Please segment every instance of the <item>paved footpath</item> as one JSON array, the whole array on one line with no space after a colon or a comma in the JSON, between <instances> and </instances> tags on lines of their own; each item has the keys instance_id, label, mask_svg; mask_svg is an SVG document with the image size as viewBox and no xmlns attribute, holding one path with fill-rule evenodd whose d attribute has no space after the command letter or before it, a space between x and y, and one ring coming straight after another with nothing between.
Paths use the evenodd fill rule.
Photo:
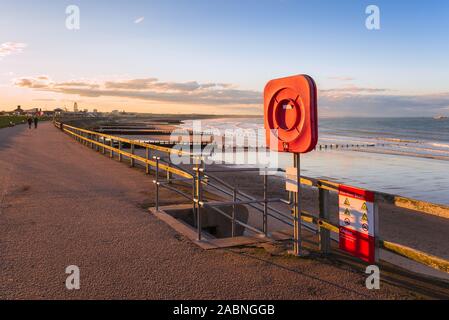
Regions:
<instances>
[{"instance_id":1,"label":"paved footpath","mask_svg":"<svg viewBox=\"0 0 449 320\"><path fill-rule=\"evenodd\" d=\"M0 130L0 299L110 299L334 299L411 298L416 297L403 287L383 283L380 290L366 290L364 274L343 266L310 259L300 260L293 258L275 257L259 249L242 249L203 251L179 235L165 224L149 214L145 208L151 205L153 194L151 179L138 169L130 169L124 164L109 159L81 145L56 129L49 123L44 123L36 130L21 126ZM81 269L81 290L70 291L65 288L65 267L76 264Z\"/></svg>"}]
</instances>

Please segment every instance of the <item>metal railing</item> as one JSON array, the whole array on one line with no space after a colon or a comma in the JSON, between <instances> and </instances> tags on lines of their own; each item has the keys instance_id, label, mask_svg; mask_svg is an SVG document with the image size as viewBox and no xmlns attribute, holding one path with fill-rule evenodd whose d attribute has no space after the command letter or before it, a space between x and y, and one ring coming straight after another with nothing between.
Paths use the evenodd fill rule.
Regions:
<instances>
[{"instance_id":1,"label":"metal railing","mask_svg":"<svg viewBox=\"0 0 449 320\"><path fill-rule=\"evenodd\" d=\"M277 198L273 199L268 198L268 175L264 175L263 199L258 199L245 193L228 183L212 174L223 172L235 173L241 171L257 171L261 169L218 169L214 168L206 169L203 157L200 155L100 133L68 125L55 121L54 126L73 137L79 142L103 154L108 153L112 159L116 153L120 162L125 157L129 158L130 166L135 166L136 161L142 163L149 174L153 167L155 178L152 182L156 185L155 200L156 211L160 206L160 188L164 188L180 195L191 203L199 241L203 237L202 223L202 209L209 208L229 219L232 226L232 236L235 236L235 226L240 225L249 231L262 235L268 235L268 216L289 226L293 226L293 218L290 212L284 212L270 205L275 202L291 204L290 200ZM318 189L319 212L316 216L302 209L302 226L319 235L319 250L326 255L331 252L331 232L339 234L339 227L332 224L329 219L330 213L330 192L338 192L340 184L326 180L301 177L300 184ZM380 239L375 242L378 247L441 271L449 273L449 261L406 246ZM387 203L397 207L420 211L426 213L443 217L449 217L449 207L395 195L378 192L374 192L376 203ZM252 208L261 213L262 223L262 228L258 229L236 218L236 209L237 205L244 205ZM190 157L196 162L191 171L172 163L169 157L164 157L159 154L167 155L176 154ZM205 192L205 188L211 188L223 195L230 197L230 201L208 201ZM173 186L173 182L180 182L192 189L191 193L184 192ZM145 158L135 154L135 147L145 148ZM226 206L232 207L232 213L228 214L219 208ZM160 171L165 171L167 175L166 179L160 179ZM126 145L131 152L124 151Z\"/></svg>"}]
</instances>

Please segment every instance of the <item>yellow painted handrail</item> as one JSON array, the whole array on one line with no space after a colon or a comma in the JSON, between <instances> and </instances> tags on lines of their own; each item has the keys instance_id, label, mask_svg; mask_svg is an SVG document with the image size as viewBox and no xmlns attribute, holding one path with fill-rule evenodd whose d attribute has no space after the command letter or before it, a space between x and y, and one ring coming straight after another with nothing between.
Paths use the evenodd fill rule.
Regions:
<instances>
[{"instance_id":1,"label":"yellow painted handrail","mask_svg":"<svg viewBox=\"0 0 449 320\"><path fill-rule=\"evenodd\" d=\"M409 247L392 242L384 240L379 239L378 244L379 247L391 252L428 266L446 273L449 273L449 261L426 253ZM334 225L329 222L311 215L311 214L306 212L302 212L302 217L301 217L304 222L311 223L325 229L338 234L340 228Z\"/></svg>"},{"instance_id":2,"label":"yellow painted handrail","mask_svg":"<svg viewBox=\"0 0 449 320\"><path fill-rule=\"evenodd\" d=\"M164 149L170 149L136 141L107 135L99 134L92 131L82 129L66 125L63 125L64 132L88 142L106 149L136 160L149 165L156 168L156 161L149 159L121 150L100 142L87 138L72 131L70 129L101 136L114 139L114 140L150 148L157 151L168 152ZM166 171L182 177L184 178L193 179L193 176L187 172L178 169L159 163L159 168Z\"/></svg>"},{"instance_id":3,"label":"yellow painted handrail","mask_svg":"<svg viewBox=\"0 0 449 320\"><path fill-rule=\"evenodd\" d=\"M175 150L171 148L163 147L134 140L119 137L88 130L79 128L64 124L63 126L64 130L67 128L94 135L99 136L117 141L121 141L122 142L131 144L158 151L165 153L172 154L178 154L183 155L190 156L193 154L180 150ZM84 137L80 136L82 137L80 138L86 138Z\"/></svg>"}]
</instances>

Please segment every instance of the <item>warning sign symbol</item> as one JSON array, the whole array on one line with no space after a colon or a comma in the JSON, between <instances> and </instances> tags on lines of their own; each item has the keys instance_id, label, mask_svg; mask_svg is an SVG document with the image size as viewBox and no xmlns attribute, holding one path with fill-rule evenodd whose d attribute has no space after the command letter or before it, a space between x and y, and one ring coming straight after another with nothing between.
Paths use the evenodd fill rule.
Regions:
<instances>
[{"instance_id":1,"label":"warning sign symbol","mask_svg":"<svg viewBox=\"0 0 449 320\"><path fill-rule=\"evenodd\" d=\"M349 206L350 206L350 203L348 198L347 197L344 203L344 205Z\"/></svg>"},{"instance_id":2,"label":"warning sign symbol","mask_svg":"<svg viewBox=\"0 0 449 320\"><path fill-rule=\"evenodd\" d=\"M367 232L369 231L369 227L368 224L364 223L366 224L362 224L362 229Z\"/></svg>"},{"instance_id":3,"label":"warning sign symbol","mask_svg":"<svg viewBox=\"0 0 449 320\"><path fill-rule=\"evenodd\" d=\"M350 215L350 210L347 208L346 207L344 214L350 216L351 214Z\"/></svg>"},{"instance_id":4,"label":"warning sign symbol","mask_svg":"<svg viewBox=\"0 0 449 320\"><path fill-rule=\"evenodd\" d=\"M366 202L364 202L362 206L361 210L365 212L368 212L368 208Z\"/></svg>"},{"instance_id":5,"label":"warning sign symbol","mask_svg":"<svg viewBox=\"0 0 449 320\"><path fill-rule=\"evenodd\" d=\"M368 222L368 216L365 212L362 217L362 221Z\"/></svg>"}]
</instances>

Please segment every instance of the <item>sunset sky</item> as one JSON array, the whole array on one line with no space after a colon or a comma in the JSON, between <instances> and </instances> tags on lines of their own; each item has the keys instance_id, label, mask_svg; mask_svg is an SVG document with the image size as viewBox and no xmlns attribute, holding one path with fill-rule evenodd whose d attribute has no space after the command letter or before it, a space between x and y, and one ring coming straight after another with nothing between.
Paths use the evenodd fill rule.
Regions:
<instances>
[{"instance_id":1,"label":"sunset sky","mask_svg":"<svg viewBox=\"0 0 449 320\"><path fill-rule=\"evenodd\" d=\"M262 114L262 93L265 83L273 78L302 73L314 76L319 88L319 111L321 116L430 116L449 113L449 1L357 1L239 0L89 1L70 1L0 0L0 110L11 110L20 104L25 108L38 107L52 109L57 106L72 107L75 100L81 108L109 111L116 109L141 112L172 113ZM365 27L366 7L372 3L380 8L381 30L369 30ZM66 29L66 8L69 4L80 7L80 30Z\"/></svg>"}]
</instances>

